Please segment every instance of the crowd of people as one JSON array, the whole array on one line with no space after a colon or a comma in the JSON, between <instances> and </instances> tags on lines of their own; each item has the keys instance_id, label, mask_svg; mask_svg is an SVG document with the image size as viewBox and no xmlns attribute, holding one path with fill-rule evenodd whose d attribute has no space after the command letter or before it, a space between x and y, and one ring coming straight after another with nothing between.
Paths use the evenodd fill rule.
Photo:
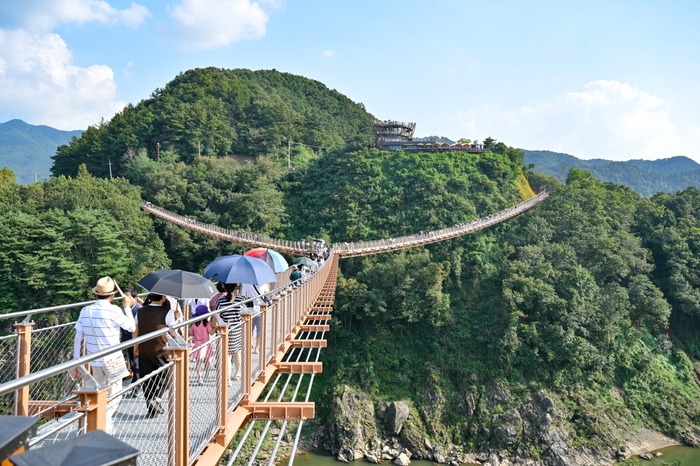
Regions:
<instances>
[{"instance_id":1,"label":"crowd of people","mask_svg":"<svg viewBox=\"0 0 700 466\"><path fill-rule=\"evenodd\" d=\"M134 288L126 288L122 291L112 278L103 276L92 290L97 299L94 303L83 308L75 325L74 358L80 358L83 353L90 354L140 336L168 328L190 316L195 319L220 310L219 316L228 327L228 342L229 385L241 379L242 325L244 312L252 314L252 353L261 352L261 307L271 304L269 284L260 285L233 283L216 283L217 293L209 297L183 300L184 310L176 298L151 292L142 299ZM153 418L163 414L162 398L167 386L166 371L161 371L145 382L138 382L168 364L167 337L163 334L127 348L126 364L131 375L126 377L135 388L127 392L130 397L144 396L148 417ZM202 385L211 372L214 353L210 338L216 333L210 317L191 324L188 331L192 345L190 356L194 363L196 379L191 382ZM113 396L123 389L123 378L110 373L111 360L106 357L90 362L92 376L101 387L109 386L108 396L111 400L107 414L107 432L112 431L112 419L121 399ZM289 269L290 284L295 287L318 271L330 255L330 248L310 254L306 265L296 264ZM113 303L117 293L122 293L121 307ZM70 373L75 381L80 376L77 368Z\"/></svg>"}]
</instances>

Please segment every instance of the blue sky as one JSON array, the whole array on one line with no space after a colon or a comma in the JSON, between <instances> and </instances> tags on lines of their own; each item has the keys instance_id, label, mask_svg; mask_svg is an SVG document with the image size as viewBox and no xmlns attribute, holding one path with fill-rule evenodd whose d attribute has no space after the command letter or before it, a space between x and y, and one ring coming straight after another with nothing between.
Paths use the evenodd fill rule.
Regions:
<instances>
[{"instance_id":1,"label":"blue sky","mask_svg":"<svg viewBox=\"0 0 700 466\"><path fill-rule=\"evenodd\" d=\"M515 147L561 151L583 158L652 159L683 155L700 160L700 1L632 1L506 1L436 0L432 1L242 0L23 0L19 2L0 1L0 123L14 118L67 130L80 129L109 119L127 103L138 103L184 70L201 67L276 69L317 80L361 103L377 118L417 122L416 136L437 135L482 140L489 136Z\"/></svg>"}]
</instances>

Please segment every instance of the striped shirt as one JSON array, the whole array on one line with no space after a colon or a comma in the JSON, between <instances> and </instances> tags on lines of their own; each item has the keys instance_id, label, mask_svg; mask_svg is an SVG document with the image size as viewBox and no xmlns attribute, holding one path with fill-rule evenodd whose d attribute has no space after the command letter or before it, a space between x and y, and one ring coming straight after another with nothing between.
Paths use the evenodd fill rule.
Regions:
<instances>
[{"instance_id":1,"label":"striped shirt","mask_svg":"<svg viewBox=\"0 0 700 466\"><path fill-rule=\"evenodd\" d=\"M135 331L134 319L130 309L124 312L117 306L106 300L100 299L93 304L83 308L75 325L76 333L74 343L74 358L81 357L82 342L84 338L87 354L91 354L103 349L116 345L120 343L120 328L130 332ZM89 363L95 366L104 366L103 360L99 359Z\"/></svg>"}]
</instances>

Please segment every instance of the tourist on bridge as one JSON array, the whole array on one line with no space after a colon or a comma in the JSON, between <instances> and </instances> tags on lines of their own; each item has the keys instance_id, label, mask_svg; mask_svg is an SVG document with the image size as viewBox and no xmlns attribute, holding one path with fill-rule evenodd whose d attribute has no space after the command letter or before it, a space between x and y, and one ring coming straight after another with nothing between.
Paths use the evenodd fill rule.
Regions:
<instances>
[{"instance_id":1,"label":"tourist on bridge","mask_svg":"<svg viewBox=\"0 0 700 466\"><path fill-rule=\"evenodd\" d=\"M191 324L189 332L192 336L194 341L194 348L190 355L196 362L196 370L198 377L198 384L203 386L203 371L209 376L211 358L213 354L213 349L211 344L207 345L205 349L201 347L210 342L210 337L215 331L208 319ZM207 305L199 304L193 312L192 319L210 313Z\"/></svg>"},{"instance_id":2,"label":"tourist on bridge","mask_svg":"<svg viewBox=\"0 0 700 466\"><path fill-rule=\"evenodd\" d=\"M116 284L111 277L104 277L99 279L92 291L97 297L96 302L81 309L80 315L75 325L74 352L74 358L80 358L84 339L87 354L91 354L120 343L120 329L130 332L135 331L135 324L131 309L137 300L129 296L125 296L123 302L126 312L112 302L118 289ZM108 373L103 359L98 359L89 363L92 369L92 376L98 384L104 386L111 385L108 391L108 398L112 398L114 394L122 390L122 380L109 380ZM113 428L112 417L118 406L121 397L117 397L108 404L107 413L107 433L111 433ZM71 371L71 376L75 381L79 375L78 367Z\"/></svg>"},{"instance_id":3,"label":"tourist on bridge","mask_svg":"<svg viewBox=\"0 0 700 466\"><path fill-rule=\"evenodd\" d=\"M150 293L136 317L136 335L144 335L165 328L176 323L175 316L167 296ZM146 341L138 345L140 377L144 378L168 363L166 347L167 342L165 334ZM149 419L164 413L160 401L166 387L165 380L165 372L161 372L148 381L144 383L143 390Z\"/></svg>"},{"instance_id":4,"label":"tourist on bridge","mask_svg":"<svg viewBox=\"0 0 700 466\"><path fill-rule=\"evenodd\" d=\"M264 284L259 287L253 284L242 284L241 294L244 301L253 298L255 298L247 303L248 311L253 313L252 326L253 337L255 340L253 346L253 352L256 354L260 352L260 346L261 342L260 333L260 324L261 322L260 307L263 303L263 298L259 296L269 291L269 284Z\"/></svg>"},{"instance_id":5,"label":"tourist on bridge","mask_svg":"<svg viewBox=\"0 0 700 466\"><path fill-rule=\"evenodd\" d=\"M296 266L292 266L292 271L290 275L290 279L293 285L296 286L298 285L298 281L302 279L302 274L300 270L301 265L294 265Z\"/></svg>"},{"instance_id":6,"label":"tourist on bridge","mask_svg":"<svg viewBox=\"0 0 700 466\"><path fill-rule=\"evenodd\" d=\"M233 380L237 380L241 378L241 357L240 353L242 346L242 326L243 320L240 313L240 306L231 306L244 300L241 295L241 285L230 283L224 285L225 295L218 299L216 306L216 310L228 307L230 308L219 314L229 327L228 338L229 372L231 378L230 385ZM233 369L235 365L235 374Z\"/></svg>"},{"instance_id":7,"label":"tourist on bridge","mask_svg":"<svg viewBox=\"0 0 700 466\"><path fill-rule=\"evenodd\" d=\"M216 310L216 305L218 301L221 297L225 296L226 294L224 287L224 284L221 282L217 282L215 286L218 292L217 294L216 294L210 299L208 304L210 311L212 311Z\"/></svg>"},{"instance_id":8,"label":"tourist on bridge","mask_svg":"<svg viewBox=\"0 0 700 466\"><path fill-rule=\"evenodd\" d=\"M127 348L127 360L132 376L129 384L135 384L139 378L139 371L138 356L134 351L134 346ZM142 307L143 301L138 295L137 291L133 288L125 288L123 291L125 296L135 299L135 303L131 306L130 311L135 320L139 309ZM132 339L133 333L122 329L121 341L123 342ZM137 387L129 392L126 396L137 397L140 393L140 388ZM127 306L128 303L122 303L124 307L124 311L128 313L129 309Z\"/></svg>"}]
</instances>

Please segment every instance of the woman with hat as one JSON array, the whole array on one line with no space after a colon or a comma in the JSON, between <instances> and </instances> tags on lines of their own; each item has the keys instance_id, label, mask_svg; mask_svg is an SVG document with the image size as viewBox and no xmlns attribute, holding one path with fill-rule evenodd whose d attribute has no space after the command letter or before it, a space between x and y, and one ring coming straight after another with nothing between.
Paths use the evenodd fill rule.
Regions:
<instances>
[{"instance_id":1,"label":"woman with hat","mask_svg":"<svg viewBox=\"0 0 700 466\"><path fill-rule=\"evenodd\" d=\"M210 342L210 336L215 332L208 318L199 321L191 325L189 331L194 341L194 349L189 356L196 360L196 370L198 377L198 384L203 386L203 378L202 371L205 371L207 376L209 375L210 361L213 354L211 343L204 348L201 347ZM209 310L207 305L200 304L196 308L191 318L196 318L208 313Z\"/></svg>"}]
</instances>

